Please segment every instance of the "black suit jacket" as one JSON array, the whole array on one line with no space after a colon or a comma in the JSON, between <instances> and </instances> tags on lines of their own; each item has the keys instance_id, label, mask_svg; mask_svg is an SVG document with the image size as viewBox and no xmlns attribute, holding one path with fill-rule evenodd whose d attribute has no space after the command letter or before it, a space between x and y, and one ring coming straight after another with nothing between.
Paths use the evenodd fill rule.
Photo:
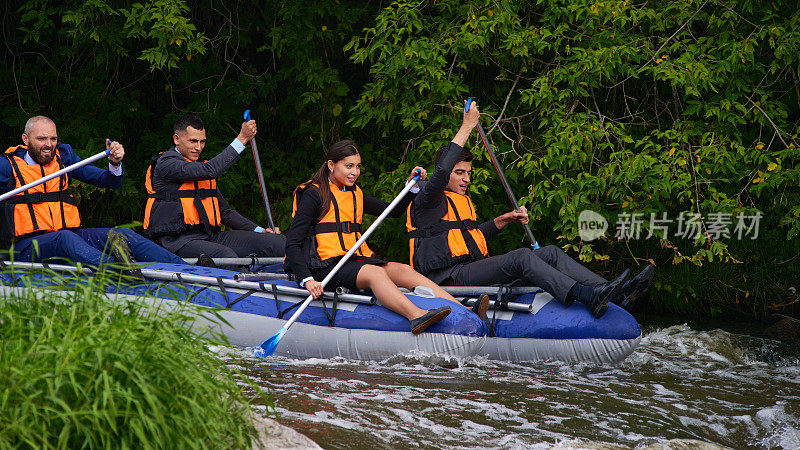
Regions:
<instances>
[{"instance_id":1,"label":"black suit jacket","mask_svg":"<svg viewBox=\"0 0 800 450\"><path fill-rule=\"evenodd\" d=\"M212 159L205 162L201 161L188 162L174 147L167 151L159 160L152 175L151 173L153 188L157 193L161 189L171 188L176 189L186 181L204 180L217 178L240 158L240 154L230 145L226 149ZM253 222L247 219L231 208L221 193L217 188L222 223L232 229L253 231L258 226ZM159 239L159 243L168 250L175 253L188 242L198 239L206 240L211 236L205 233L187 233L177 236L164 236Z\"/></svg>"}]
</instances>

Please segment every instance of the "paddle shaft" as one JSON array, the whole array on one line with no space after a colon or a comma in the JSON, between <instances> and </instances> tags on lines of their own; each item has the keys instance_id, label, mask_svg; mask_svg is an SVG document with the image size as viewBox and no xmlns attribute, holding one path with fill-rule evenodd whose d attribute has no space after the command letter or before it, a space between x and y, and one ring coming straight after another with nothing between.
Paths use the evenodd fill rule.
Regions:
<instances>
[{"instance_id":1,"label":"paddle shaft","mask_svg":"<svg viewBox=\"0 0 800 450\"><path fill-rule=\"evenodd\" d=\"M252 139L251 142L252 150L255 162L257 174L259 180L262 197L265 205L266 214L267 214L268 225L274 232L275 228L270 208L264 179L259 155L255 139Z\"/></svg>"},{"instance_id":2,"label":"paddle shaft","mask_svg":"<svg viewBox=\"0 0 800 450\"><path fill-rule=\"evenodd\" d=\"M0 201L3 201L19 193L55 178L59 177L76 169L91 163L109 155L110 153L110 148L109 150L105 150L93 156L64 168L44 177L38 179L21 187L15 189L4 194L0 195Z\"/></svg>"},{"instance_id":3,"label":"paddle shaft","mask_svg":"<svg viewBox=\"0 0 800 450\"><path fill-rule=\"evenodd\" d=\"M511 202L514 210L520 211L520 208L516 198L505 176L502 168L498 161L490 143L480 123L478 123L477 127L479 135L485 146L489 154L491 160L500 178L507 195ZM528 224L523 225L527 236L530 241L533 248L536 249L540 248ZM469 99L465 107L465 112L469 111L468 110L472 99Z\"/></svg>"},{"instance_id":4,"label":"paddle shaft","mask_svg":"<svg viewBox=\"0 0 800 450\"><path fill-rule=\"evenodd\" d=\"M250 140L258 178L267 216L268 225L274 232L275 228L270 208L264 179L259 155L255 139L255 138ZM249 109L244 114L244 119L248 121L250 120Z\"/></svg>"},{"instance_id":5,"label":"paddle shaft","mask_svg":"<svg viewBox=\"0 0 800 450\"><path fill-rule=\"evenodd\" d=\"M421 174L417 173L404 187L403 189L378 217L359 239L339 261L323 280L320 285L324 288L327 284L335 275L338 271L367 239L374 231L377 227L391 212L407 193L419 180ZM314 299L313 295L309 295L302 305L296 311L281 329L286 330L293 324L308 305Z\"/></svg>"}]
</instances>

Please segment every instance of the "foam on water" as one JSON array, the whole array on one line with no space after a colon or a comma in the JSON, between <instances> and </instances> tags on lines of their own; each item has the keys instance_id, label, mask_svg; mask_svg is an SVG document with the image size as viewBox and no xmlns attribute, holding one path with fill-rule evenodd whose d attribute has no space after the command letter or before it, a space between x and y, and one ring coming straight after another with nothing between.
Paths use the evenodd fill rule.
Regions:
<instances>
[{"instance_id":1,"label":"foam on water","mask_svg":"<svg viewBox=\"0 0 800 450\"><path fill-rule=\"evenodd\" d=\"M296 360L282 358L254 359L248 352L218 350L219 356L246 365L249 375L273 393L283 423L296 428L327 447L346 448L404 447L411 446L464 448L487 447L520 448L544 448L557 443L575 445L591 441L641 446L673 439L697 439L734 448L751 446L800 449L800 368L797 351L777 342L728 333L720 330L697 331L684 324L666 328L646 330L640 347L624 362L616 366L551 362L526 364L492 361L485 358L456 359L420 354L396 356L380 362L346 360L341 358Z\"/></svg>"}]
</instances>

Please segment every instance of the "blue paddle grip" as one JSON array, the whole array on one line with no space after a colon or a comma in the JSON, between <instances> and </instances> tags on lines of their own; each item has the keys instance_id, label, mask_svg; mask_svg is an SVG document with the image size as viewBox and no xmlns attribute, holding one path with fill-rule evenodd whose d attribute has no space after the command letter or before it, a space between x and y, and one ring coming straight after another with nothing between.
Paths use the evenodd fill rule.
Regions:
<instances>
[{"instance_id":1,"label":"blue paddle grip","mask_svg":"<svg viewBox=\"0 0 800 450\"><path fill-rule=\"evenodd\" d=\"M468 98L465 105L465 108L464 112L467 113L468 113L470 106L472 102L472 98Z\"/></svg>"},{"instance_id":2,"label":"blue paddle grip","mask_svg":"<svg viewBox=\"0 0 800 450\"><path fill-rule=\"evenodd\" d=\"M243 116L245 121L249 121L250 119L250 111L249 109L245 111L244 110Z\"/></svg>"}]
</instances>

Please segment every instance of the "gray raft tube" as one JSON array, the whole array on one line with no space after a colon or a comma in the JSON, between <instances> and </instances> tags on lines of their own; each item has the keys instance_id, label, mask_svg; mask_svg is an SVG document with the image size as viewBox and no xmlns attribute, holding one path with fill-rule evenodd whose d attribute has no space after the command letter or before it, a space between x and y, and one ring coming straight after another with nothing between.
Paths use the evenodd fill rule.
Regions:
<instances>
[{"instance_id":1,"label":"gray raft tube","mask_svg":"<svg viewBox=\"0 0 800 450\"><path fill-rule=\"evenodd\" d=\"M486 294L490 295L505 294L522 294L539 292L543 290L535 286L441 286L444 290L452 295L481 295ZM278 280L293 280L295 279L291 274L279 273L260 272L256 273L236 273L233 280L240 281L255 281Z\"/></svg>"},{"instance_id":2,"label":"gray raft tube","mask_svg":"<svg viewBox=\"0 0 800 450\"><path fill-rule=\"evenodd\" d=\"M191 283L212 286L223 286L227 288L238 288L301 297L308 296L308 291L304 289L249 281L242 281L162 270L156 270L143 268L142 275L147 279L185 283ZM452 295L467 295L528 293L540 291L539 287L532 287L518 286L514 287L500 286L446 286L444 290ZM333 292L324 292L322 297L326 299L332 299L336 298L340 301L363 304L375 304L377 300L373 296L354 294L343 288L338 288ZM54 264L30 263L14 262L9 268L19 267L25 269L45 268L55 271L89 273L93 272L88 268ZM532 312L533 308L532 304L508 302L501 302L501 308L513 311ZM419 296L434 297L432 291L423 287L417 287L412 293ZM269 273L235 275L245 275L273 276L265 279L286 279L286 274ZM466 306L471 307L478 299L467 299ZM490 307L495 307L495 301L491 300Z\"/></svg>"},{"instance_id":3,"label":"gray raft tube","mask_svg":"<svg viewBox=\"0 0 800 450\"><path fill-rule=\"evenodd\" d=\"M219 277L212 277L162 270L156 270L143 268L141 271L144 278L154 280L205 285L211 287L220 287L249 290L286 295L297 297L308 297L308 290L287 286L269 284L254 282L242 282ZM62 272L90 274L94 271L88 268L54 264L13 262L13 264L6 264L2 268L11 269L20 268L25 270L36 269L47 269ZM376 300L373 296L345 293L323 292L323 298L330 299L337 297L339 301L363 304L376 304Z\"/></svg>"},{"instance_id":4,"label":"gray raft tube","mask_svg":"<svg viewBox=\"0 0 800 450\"><path fill-rule=\"evenodd\" d=\"M285 261L283 257L257 257L238 258L212 258L213 262L218 265L229 265L233 266L238 265L242 266L257 265L266 265L281 264ZM193 265L197 263L198 258L182 258L187 263Z\"/></svg>"}]
</instances>

